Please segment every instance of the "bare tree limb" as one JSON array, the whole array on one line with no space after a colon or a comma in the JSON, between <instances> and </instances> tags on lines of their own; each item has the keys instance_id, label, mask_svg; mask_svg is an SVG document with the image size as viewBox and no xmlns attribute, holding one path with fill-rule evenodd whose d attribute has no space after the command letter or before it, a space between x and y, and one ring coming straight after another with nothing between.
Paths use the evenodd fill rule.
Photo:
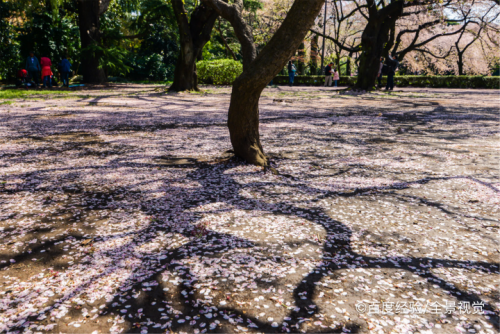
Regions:
<instances>
[{"instance_id":1,"label":"bare tree limb","mask_svg":"<svg viewBox=\"0 0 500 334\"><path fill-rule=\"evenodd\" d=\"M218 23L218 30L221 38L226 48L231 54L234 60L237 60L237 58L235 54L231 48L229 46L226 40L223 35L221 27L221 22L219 18Z\"/></svg>"},{"instance_id":2,"label":"bare tree limb","mask_svg":"<svg viewBox=\"0 0 500 334\"><path fill-rule=\"evenodd\" d=\"M361 51L361 46L359 45L355 47L348 47L342 44L334 38L327 35L325 35L313 29L310 29L310 31L322 37L332 41L342 50L349 52L357 52Z\"/></svg>"}]
</instances>

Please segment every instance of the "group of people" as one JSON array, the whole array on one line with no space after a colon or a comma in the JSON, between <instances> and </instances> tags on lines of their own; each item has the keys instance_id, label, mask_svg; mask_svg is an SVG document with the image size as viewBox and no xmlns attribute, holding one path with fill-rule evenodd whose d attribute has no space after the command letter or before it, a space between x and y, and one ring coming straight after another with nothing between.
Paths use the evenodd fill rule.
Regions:
<instances>
[{"instance_id":1,"label":"group of people","mask_svg":"<svg viewBox=\"0 0 500 334\"><path fill-rule=\"evenodd\" d=\"M33 52L30 52L29 56L26 60L26 68L19 71L18 74L18 78L21 82L21 85L27 83L32 84L37 88L39 85L39 78L41 78L43 87L52 87L54 81L54 75L52 71L52 63L50 58L46 57L41 57L40 62ZM61 61L58 65L58 70L64 87L69 87L69 77L72 66L66 56L63 56Z\"/></svg>"},{"instance_id":2,"label":"group of people","mask_svg":"<svg viewBox=\"0 0 500 334\"><path fill-rule=\"evenodd\" d=\"M332 87L332 80L335 88L337 85L339 78L339 73L336 68L333 67L333 62L330 62L325 68L325 82L324 86L326 87L328 86Z\"/></svg>"},{"instance_id":3,"label":"group of people","mask_svg":"<svg viewBox=\"0 0 500 334\"><path fill-rule=\"evenodd\" d=\"M334 68L333 67L333 63L331 63L326 66L325 71L325 86L332 86L332 80L334 84L334 87L337 87L337 85L339 78L339 72ZM288 70L289 78L289 86L293 86L295 76L297 71L295 65L291 62L293 61L289 61L287 66Z\"/></svg>"},{"instance_id":4,"label":"group of people","mask_svg":"<svg viewBox=\"0 0 500 334\"><path fill-rule=\"evenodd\" d=\"M382 79L383 75L387 75L386 90L394 90L394 76L396 72L399 65L396 54L394 53L389 55L385 62L383 57L380 58L380 65L378 71L377 78L378 84L378 88L382 88ZM325 80L324 87L331 86L337 87L339 79L340 79L338 70L333 67L333 62L330 62L325 68ZM293 85L296 72L296 67L291 61L288 62L289 84L291 86Z\"/></svg>"},{"instance_id":5,"label":"group of people","mask_svg":"<svg viewBox=\"0 0 500 334\"><path fill-rule=\"evenodd\" d=\"M382 88L382 77L385 73L387 76L387 81L385 90L393 90L394 86L394 76L400 63L397 61L397 57L395 53L391 54L393 55L389 54L387 59L385 62L383 57L380 58L380 62L379 69L377 77L378 83L378 88Z\"/></svg>"}]
</instances>

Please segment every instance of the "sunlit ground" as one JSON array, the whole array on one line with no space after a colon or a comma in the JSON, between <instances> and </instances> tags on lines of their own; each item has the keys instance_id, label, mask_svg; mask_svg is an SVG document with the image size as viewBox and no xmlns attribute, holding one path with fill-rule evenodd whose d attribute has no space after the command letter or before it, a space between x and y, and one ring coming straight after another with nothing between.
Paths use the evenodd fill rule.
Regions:
<instances>
[{"instance_id":1,"label":"sunlit ground","mask_svg":"<svg viewBox=\"0 0 500 334\"><path fill-rule=\"evenodd\" d=\"M498 93L492 90L443 90L407 89L391 94L342 95L330 89L303 87L265 89L261 102L261 139L274 171L248 165L233 157L226 125L230 88L207 88L204 94L164 94L161 86L125 85L102 90L46 95L28 95L0 104L0 332L70 332L74 333L135 332L298 332L497 333L499 322L499 162Z\"/></svg>"}]
</instances>

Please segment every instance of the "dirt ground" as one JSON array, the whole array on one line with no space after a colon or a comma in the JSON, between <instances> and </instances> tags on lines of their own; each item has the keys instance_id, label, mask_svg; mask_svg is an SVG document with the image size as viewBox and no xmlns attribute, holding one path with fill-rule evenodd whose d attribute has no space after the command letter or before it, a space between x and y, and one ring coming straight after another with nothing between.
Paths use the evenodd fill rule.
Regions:
<instances>
[{"instance_id":1,"label":"dirt ground","mask_svg":"<svg viewBox=\"0 0 500 334\"><path fill-rule=\"evenodd\" d=\"M346 94L330 87L282 87L265 89L260 103L261 139L274 171L245 164L232 156L226 121L231 88L204 87L203 93L164 93L164 87L148 85L116 85L105 88L48 96L42 94L0 105L0 332L137 333L332 332L391 333L496 333L499 329L499 203L499 90L396 89L393 93Z\"/></svg>"}]
</instances>

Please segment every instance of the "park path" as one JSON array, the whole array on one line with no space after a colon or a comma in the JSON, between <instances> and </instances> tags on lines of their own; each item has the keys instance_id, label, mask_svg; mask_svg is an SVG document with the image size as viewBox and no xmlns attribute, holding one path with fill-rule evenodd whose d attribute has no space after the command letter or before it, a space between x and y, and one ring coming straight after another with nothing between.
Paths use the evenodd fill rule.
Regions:
<instances>
[{"instance_id":1,"label":"park path","mask_svg":"<svg viewBox=\"0 0 500 334\"><path fill-rule=\"evenodd\" d=\"M120 85L101 90L78 91L68 96L36 96L0 106L0 236L4 242L0 246L0 331L5 332L187 332L401 332L496 332L498 328L499 292L499 246L498 93L490 90L445 90L399 89L394 93L345 95L331 88L297 87L268 88L264 91L260 109L262 142L276 172L244 164L226 152L231 149L226 125L230 88L206 87L204 93L164 94L160 86Z\"/></svg>"}]
</instances>

